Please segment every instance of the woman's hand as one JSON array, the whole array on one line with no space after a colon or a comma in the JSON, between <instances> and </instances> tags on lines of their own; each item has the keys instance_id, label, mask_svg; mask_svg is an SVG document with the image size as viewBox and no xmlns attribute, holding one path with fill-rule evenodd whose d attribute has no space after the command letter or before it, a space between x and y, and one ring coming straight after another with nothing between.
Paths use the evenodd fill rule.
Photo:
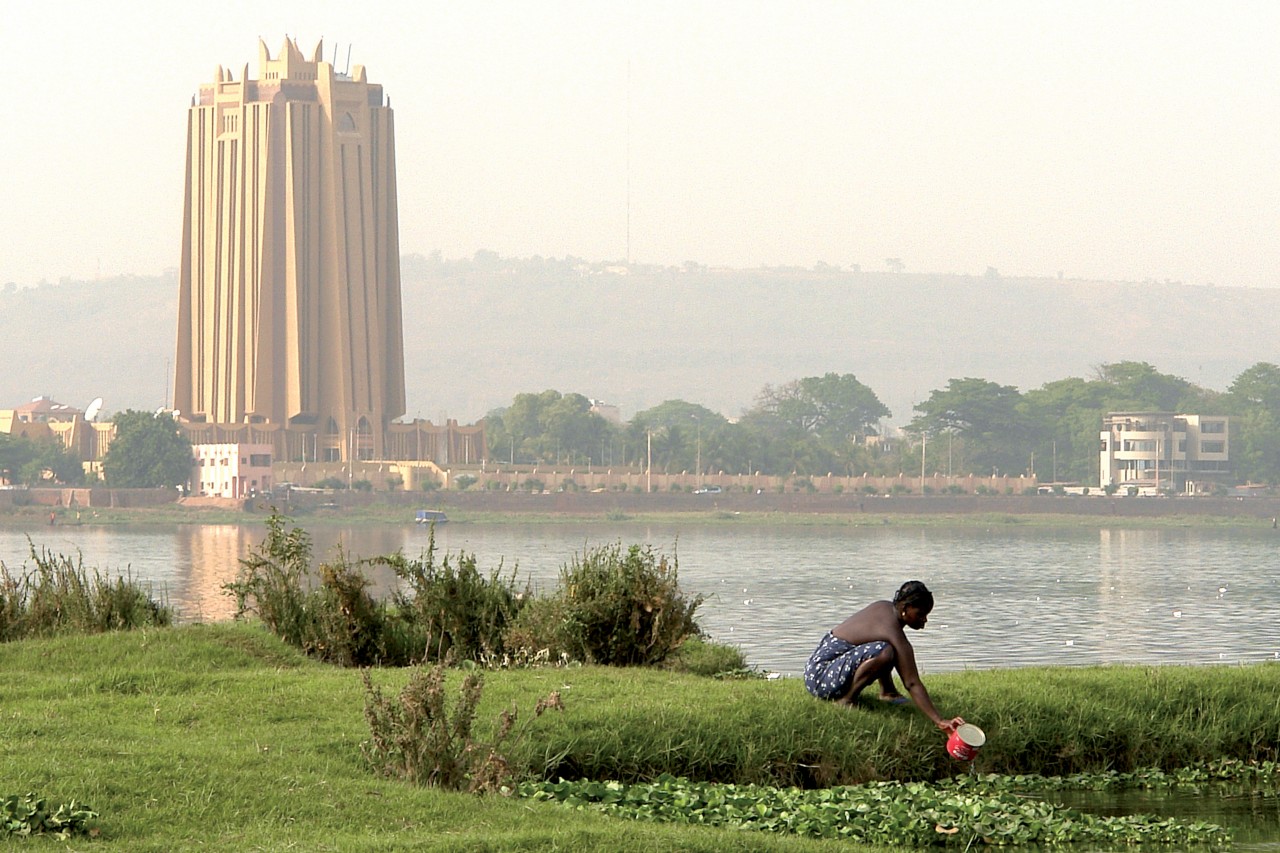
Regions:
<instances>
[{"instance_id":1,"label":"woman's hand","mask_svg":"<svg viewBox=\"0 0 1280 853\"><path fill-rule=\"evenodd\" d=\"M956 717L950 720L940 720L937 722L937 726L949 735L957 728L966 722L960 717Z\"/></svg>"}]
</instances>

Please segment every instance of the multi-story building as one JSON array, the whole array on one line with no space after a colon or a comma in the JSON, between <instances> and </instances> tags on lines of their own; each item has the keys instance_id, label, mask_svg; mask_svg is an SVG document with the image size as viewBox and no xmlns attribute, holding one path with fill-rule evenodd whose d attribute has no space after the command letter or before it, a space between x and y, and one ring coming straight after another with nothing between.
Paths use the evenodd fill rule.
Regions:
<instances>
[{"instance_id":1,"label":"multi-story building","mask_svg":"<svg viewBox=\"0 0 1280 853\"><path fill-rule=\"evenodd\" d=\"M1105 416L1100 437L1100 487L1136 488L1141 493L1165 492L1194 493L1208 492L1225 483L1230 474L1229 455L1229 419L1224 416L1187 415L1164 412L1113 412Z\"/></svg>"},{"instance_id":2,"label":"multi-story building","mask_svg":"<svg viewBox=\"0 0 1280 853\"><path fill-rule=\"evenodd\" d=\"M278 456L298 456L281 433L295 433L295 444L319 461L383 458L389 422L405 413L405 400L393 115L380 85L369 83L363 65L342 73L323 58L321 44L308 60L288 38L275 60L260 40L258 79L250 79L247 63L239 80L219 66L213 81L200 87L188 111L187 154L174 405L200 442L202 426L257 426L278 445Z\"/></svg>"}]
</instances>

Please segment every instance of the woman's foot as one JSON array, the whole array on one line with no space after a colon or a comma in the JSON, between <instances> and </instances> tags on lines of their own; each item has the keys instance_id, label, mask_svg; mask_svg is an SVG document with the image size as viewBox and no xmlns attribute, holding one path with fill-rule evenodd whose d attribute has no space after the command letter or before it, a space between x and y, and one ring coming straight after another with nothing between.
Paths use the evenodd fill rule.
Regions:
<instances>
[{"instance_id":1,"label":"woman's foot","mask_svg":"<svg viewBox=\"0 0 1280 853\"><path fill-rule=\"evenodd\" d=\"M905 704L911 701L909 698L895 692L896 693L883 693L879 694L878 699L883 702L890 704L897 705Z\"/></svg>"}]
</instances>

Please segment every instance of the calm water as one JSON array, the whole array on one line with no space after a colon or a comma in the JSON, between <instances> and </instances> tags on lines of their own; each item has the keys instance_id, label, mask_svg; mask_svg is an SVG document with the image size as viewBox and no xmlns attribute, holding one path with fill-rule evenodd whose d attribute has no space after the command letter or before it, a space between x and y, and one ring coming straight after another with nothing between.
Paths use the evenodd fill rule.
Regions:
<instances>
[{"instance_id":1,"label":"calm water","mask_svg":"<svg viewBox=\"0 0 1280 853\"><path fill-rule=\"evenodd\" d=\"M644 542L678 556L681 586L707 597L699 620L715 639L738 645L755 667L795 675L822 634L851 611L876 598L888 598L903 580L919 578L933 589L938 602L926 630L912 636L924 672L1029 665L1123 662L1196 663L1280 661L1280 535L1273 531L1153 530L1072 531L1016 528L761 528L689 525L497 525L449 523L436 529L438 551L474 553L486 573L502 563L544 591L554 588L560 566L589 545ZM88 566L153 582L188 619L216 620L230 617L233 604L220 587L235 576L239 558L263 538L262 526L212 525L114 528L64 526L0 531L0 558L13 572L27 560L27 534L37 546L70 555L79 550ZM414 557L426 547L428 530L411 524L402 527L318 528L312 530L317 555L328 555L340 544L352 556L374 556L402 549ZM395 580L388 574L374 578L384 591Z\"/></svg>"}]
</instances>

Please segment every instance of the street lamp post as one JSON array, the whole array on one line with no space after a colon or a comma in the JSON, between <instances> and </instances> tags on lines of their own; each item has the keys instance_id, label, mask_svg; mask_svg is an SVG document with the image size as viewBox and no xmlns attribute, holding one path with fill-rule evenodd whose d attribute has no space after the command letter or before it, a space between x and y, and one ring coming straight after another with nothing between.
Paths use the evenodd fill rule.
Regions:
<instances>
[{"instance_id":1,"label":"street lamp post","mask_svg":"<svg viewBox=\"0 0 1280 853\"><path fill-rule=\"evenodd\" d=\"M696 470L696 480L700 483L702 475L701 468L701 423L699 418L697 422L696 460L695 466Z\"/></svg>"},{"instance_id":2,"label":"street lamp post","mask_svg":"<svg viewBox=\"0 0 1280 853\"><path fill-rule=\"evenodd\" d=\"M651 494L652 490L651 480L652 464L652 434L651 430L646 430L647 440L647 454L646 477L646 492Z\"/></svg>"}]
</instances>

